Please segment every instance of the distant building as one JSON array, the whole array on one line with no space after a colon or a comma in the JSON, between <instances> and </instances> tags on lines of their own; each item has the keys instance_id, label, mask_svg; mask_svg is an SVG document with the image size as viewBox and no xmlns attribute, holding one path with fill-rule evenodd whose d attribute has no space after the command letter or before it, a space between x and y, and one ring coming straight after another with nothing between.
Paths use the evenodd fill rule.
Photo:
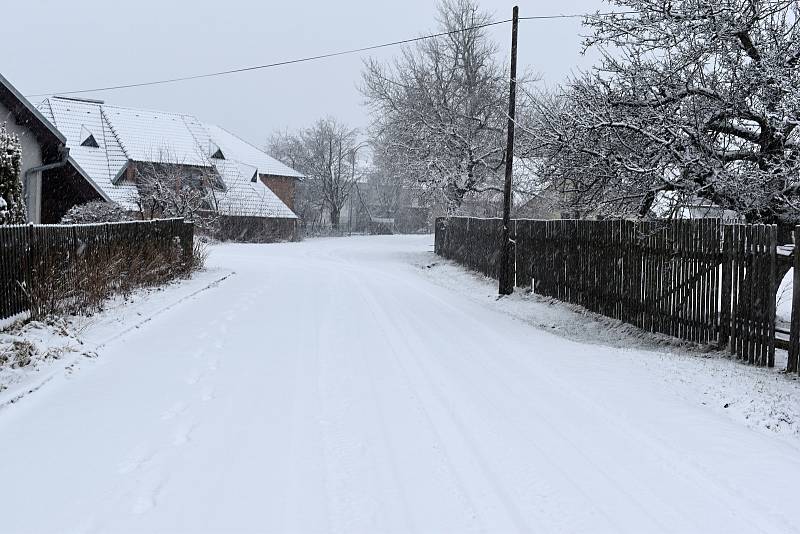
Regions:
<instances>
[{"instance_id":1,"label":"distant building","mask_svg":"<svg viewBox=\"0 0 800 534\"><path fill-rule=\"evenodd\" d=\"M222 237L245 240L257 239L255 235L266 235L274 239L289 239L295 234L297 217L293 211L295 183L303 176L221 127L201 122L192 115L113 106L97 100L51 97L39 104L38 109L62 134L70 151L69 166L46 173L44 177L42 200L42 222L57 222L71 206L93 199L101 199L115 202L130 210L138 209L137 169L144 165L165 165L186 170L189 176L196 172L209 172L218 177L219 188L214 194L214 208L222 217Z\"/></svg>"},{"instance_id":2,"label":"distant building","mask_svg":"<svg viewBox=\"0 0 800 534\"><path fill-rule=\"evenodd\" d=\"M41 215L40 211L42 188L42 175L46 170L67 165L69 154L66 148L66 139L10 82L0 75L0 124L5 123L6 130L19 136L22 150L22 179L29 222L40 222Z\"/></svg>"}]
</instances>

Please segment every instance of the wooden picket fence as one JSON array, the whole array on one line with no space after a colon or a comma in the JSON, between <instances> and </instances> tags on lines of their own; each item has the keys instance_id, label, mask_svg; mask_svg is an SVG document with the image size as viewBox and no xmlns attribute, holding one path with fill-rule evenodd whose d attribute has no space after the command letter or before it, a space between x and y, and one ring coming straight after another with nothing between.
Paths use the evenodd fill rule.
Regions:
<instances>
[{"instance_id":1,"label":"wooden picket fence","mask_svg":"<svg viewBox=\"0 0 800 534\"><path fill-rule=\"evenodd\" d=\"M18 225L0 226L0 321L26 314L36 317L63 305L72 310L82 310L98 305L100 300L116 293L125 293L135 285L146 285L158 283L173 276L191 262L194 228L182 219L161 220L79 225Z\"/></svg>"},{"instance_id":2,"label":"wooden picket fence","mask_svg":"<svg viewBox=\"0 0 800 534\"><path fill-rule=\"evenodd\" d=\"M438 254L455 261L471 270L481 273L489 277L497 279L499 275L500 251L499 245L502 234L502 219L488 219L459 217L449 219L437 218L436 233L435 238L438 242L435 246ZM440 231L440 226L446 221L453 221L453 225L448 223L446 232Z\"/></svg>"},{"instance_id":3,"label":"wooden picket fence","mask_svg":"<svg viewBox=\"0 0 800 534\"><path fill-rule=\"evenodd\" d=\"M582 306L594 312L632 324L646 330L698 343L726 346L737 359L756 365L773 367L775 351L775 317L777 226L771 225L724 224L717 219L639 221L621 220L514 220L512 226L515 254L516 286L531 288L535 293ZM435 253L495 278L499 270L499 260L501 220L454 217L437 219ZM792 341L800 354L800 316L793 318Z\"/></svg>"}]
</instances>

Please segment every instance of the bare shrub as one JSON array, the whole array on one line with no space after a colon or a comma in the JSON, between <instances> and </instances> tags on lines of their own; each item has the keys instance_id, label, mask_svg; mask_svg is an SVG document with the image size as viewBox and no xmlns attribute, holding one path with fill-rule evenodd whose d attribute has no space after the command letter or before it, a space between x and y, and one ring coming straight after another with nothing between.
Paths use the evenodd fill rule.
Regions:
<instances>
[{"instance_id":1,"label":"bare shrub","mask_svg":"<svg viewBox=\"0 0 800 534\"><path fill-rule=\"evenodd\" d=\"M190 263L186 266L187 272L195 272L203 269L207 260L209 252L208 249L208 245L204 242L196 240L193 244Z\"/></svg>"},{"instance_id":2,"label":"bare shrub","mask_svg":"<svg viewBox=\"0 0 800 534\"><path fill-rule=\"evenodd\" d=\"M10 360L13 368L25 367L31 364L37 353L36 347L31 342L24 340L16 340L12 343Z\"/></svg>"},{"instance_id":3,"label":"bare shrub","mask_svg":"<svg viewBox=\"0 0 800 534\"><path fill-rule=\"evenodd\" d=\"M137 289L158 286L202 268L206 257L205 248L193 242L191 228L178 221L155 221L147 223L136 223L102 226L57 227L48 229L51 233L67 230L71 238L36 244L30 268L32 283L24 287L32 319L58 315L92 313L101 310L104 302L110 297L117 294L127 297Z\"/></svg>"}]
</instances>

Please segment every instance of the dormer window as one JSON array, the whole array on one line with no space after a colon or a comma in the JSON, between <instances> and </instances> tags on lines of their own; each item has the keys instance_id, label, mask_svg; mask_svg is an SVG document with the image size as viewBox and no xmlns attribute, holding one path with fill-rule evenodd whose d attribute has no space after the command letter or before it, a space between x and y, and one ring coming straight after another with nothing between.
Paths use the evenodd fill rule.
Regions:
<instances>
[{"instance_id":1,"label":"dormer window","mask_svg":"<svg viewBox=\"0 0 800 534\"><path fill-rule=\"evenodd\" d=\"M213 142L214 141L209 141L209 156L213 159L224 160L226 159L220 147Z\"/></svg>"},{"instance_id":2,"label":"dormer window","mask_svg":"<svg viewBox=\"0 0 800 534\"><path fill-rule=\"evenodd\" d=\"M256 169L251 179L251 182L254 183L258 182L258 170Z\"/></svg>"},{"instance_id":3,"label":"dormer window","mask_svg":"<svg viewBox=\"0 0 800 534\"><path fill-rule=\"evenodd\" d=\"M95 138L94 134L84 125L82 125L80 135L80 146L86 147L99 148L99 145Z\"/></svg>"}]
</instances>

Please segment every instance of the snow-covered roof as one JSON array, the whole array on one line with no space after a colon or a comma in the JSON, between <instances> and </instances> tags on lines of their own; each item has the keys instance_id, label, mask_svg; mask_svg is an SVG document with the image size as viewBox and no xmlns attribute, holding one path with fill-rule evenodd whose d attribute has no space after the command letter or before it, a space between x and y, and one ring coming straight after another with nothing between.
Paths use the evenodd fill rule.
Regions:
<instances>
[{"instance_id":1,"label":"snow-covered roof","mask_svg":"<svg viewBox=\"0 0 800 534\"><path fill-rule=\"evenodd\" d=\"M299 173L280 163L258 149L219 127L202 123L193 115L136 109L107 105L101 101L51 97L41 103L37 108L66 138L73 164L104 198L118 203L129 209L135 209L139 191L134 185L119 179L129 162L171 163L217 169L226 187L225 191L216 193L219 211L233 215L279 218L296 218L295 214L261 181L252 182L251 178L256 168L260 174L276 174L281 176L300 177ZM225 159L212 158L211 148L222 150ZM86 143L89 133L97 144Z\"/></svg>"},{"instance_id":2,"label":"snow-covered roof","mask_svg":"<svg viewBox=\"0 0 800 534\"><path fill-rule=\"evenodd\" d=\"M202 166L210 166L205 150L197 143L207 137L198 120L192 116L172 113L142 110L102 105L103 113L129 159L138 162L172 162L185 165ZM198 133L203 139L195 138Z\"/></svg>"},{"instance_id":3,"label":"snow-covered roof","mask_svg":"<svg viewBox=\"0 0 800 534\"><path fill-rule=\"evenodd\" d=\"M283 218L296 218L295 214L265 185L260 180L252 181L252 176L257 168L225 159L213 162L226 185L226 190L222 192L214 192L219 212L235 216L255 216Z\"/></svg>"},{"instance_id":4,"label":"snow-covered roof","mask_svg":"<svg viewBox=\"0 0 800 534\"><path fill-rule=\"evenodd\" d=\"M79 170L106 199L120 204L129 209L135 208L135 201L138 194L136 188L128 183L116 186L111 182L129 161L118 140L111 130L110 125L104 120L101 106L96 102L52 98L44 101L39 105L39 109L58 129L66 138L66 144L70 151L70 157ZM82 146L82 128L91 131L98 144L98 148Z\"/></svg>"},{"instance_id":5,"label":"snow-covered roof","mask_svg":"<svg viewBox=\"0 0 800 534\"><path fill-rule=\"evenodd\" d=\"M304 178L302 174L273 158L261 150L224 129L218 126L204 123L203 126L221 150L226 159L231 159L257 168L260 174L299 178Z\"/></svg>"}]
</instances>

